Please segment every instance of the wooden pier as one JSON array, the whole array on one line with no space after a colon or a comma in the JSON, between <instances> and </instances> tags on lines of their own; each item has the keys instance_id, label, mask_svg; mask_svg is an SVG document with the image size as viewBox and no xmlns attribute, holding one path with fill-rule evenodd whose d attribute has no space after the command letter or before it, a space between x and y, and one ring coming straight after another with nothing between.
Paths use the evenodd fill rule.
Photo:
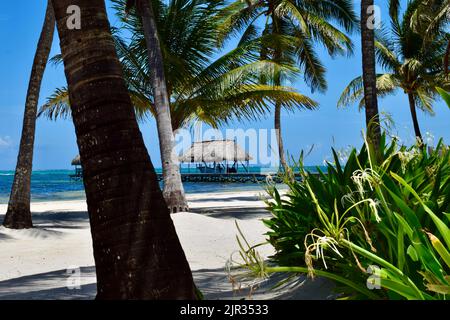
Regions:
<instances>
[{"instance_id":1,"label":"wooden pier","mask_svg":"<svg viewBox=\"0 0 450 320\"><path fill-rule=\"evenodd\" d=\"M194 142L190 148L182 155L179 158L180 163L188 163L188 170L181 172L181 176L182 182L203 183L264 183L269 182L282 183L284 179L282 175L276 172L277 168L274 171L260 172L260 170L253 172L249 165L249 161L253 158L232 140L213 140L211 141ZM83 179L80 156L79 155L71 162L75 167L75 173L69 176L72 180L79 181ZM163 173L157 173L157 177L158 181L163 181ZM295 177L296 181L301 181L301 175L296 172ZM194 172L190 172L191 165L195 165Z\"/></svg>"},{"instance_id":2,"label":"wooden pier","mask_svg":"<svg viewBox=\"0 0 450 320\"><path fill-rule=\"evenodd\" d=\"M82 181L83 177L82 170L80 166L77 166L75 170L75 173L70 175L69 176L72 181Z\"/></svg>"},{"instance_id":3,"label":"wooden pier","mask_svg":"<svg viewBox=\"0 0 450 320\"><path fill-rule=\"evenodd\" d=\"M182 182L210 183L255 183L266 182L269 180L279 183L283 182L281 176L275 173L270 174L268 173L182 173L181 176ZM163 177L163 174L157 174L158 181L162 181ZM296 180L301 180L301 176L298 174L295 175Z\"/></svg>"},{"instance_id":4,"label":"wooden pier","mask_svg":"<svg viewBox=\"0 0 450 320\"><path fill-rule=\"evenodd\" d=\"M282 183L283 181L282 176L276 173L182 173L181 176L182 182L207 183L264 183L270 181L277 183ZM83 177L81 171L79 171L74 174L70 175L70 179L74 181L82 181ZM163 177L162 173L157 173L157 177L158 181L162 181ZM297 181L301 181L301 176L298 174L294 174Z\"/></svg>"}]
</instances>

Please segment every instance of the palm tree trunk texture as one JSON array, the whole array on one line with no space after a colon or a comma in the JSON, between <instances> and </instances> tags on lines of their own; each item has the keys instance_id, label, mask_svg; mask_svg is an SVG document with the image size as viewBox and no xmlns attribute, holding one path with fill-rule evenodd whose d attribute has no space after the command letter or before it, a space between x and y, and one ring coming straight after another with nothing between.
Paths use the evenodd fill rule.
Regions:
<instances>
[{"instance_id":1,"label":"palm tree trunk texture","mask_svg":"<svg viewBox=\"0 0 450 320\"><path fill-rule=\"evenodd\" d=\"M178 156L175 151L174 134L172 128L172 124L170 110L170 106L164 69L164 65L159 38L151 2L147 0L140 0L136 2L139 14L142 18L144 33L146 41L149 61L149 66L152 79L152 84L156 113L156 119L159 138L161 158L163 169L163 179L164 183L163 194L169 208L172 213L183 211L188 211L188 204L186 200L180 172Z\"/></svg>"},{"instance_id":2,"label":"palm tree trunk texture","mask_svg":"<svg viewBox=\"0 0 450 320\"><path fill-rule=\"evenodd\" d=\"M275 104L275 114L274 118L275 122L274 124L278 146L278 149L281 167L283 168L284 172L288 172L289 171L289 167L286 160L282 136L281 125L281 105L278 101Z\"/></svg>"},{"instance_id":3,"label":"palm tree trunk texture","mask_svg":"<svg viewBox=\"0 0 450 320\"><path fill-rule=\"evenodd\" d=\"M281 103L278 101L275 102L274 126L276 133L277 142L278 146L278 150L281 167L284 171L284 172L289 173L289 167L286 160L281 128ZM276 14L273 12L273 8L271 8L271 16L273 24L273 28L272 32L276 35L279 31L279 25L280 21ZM274 48L274 61L278 63L280 62L282 55L282 51L278 48ZM279 75L275 75L274 83L277 87L281 85L281 76Z\"/></svg>"},{"instance_id":4,"label":"palm tree trunk texture","mask_svg":"<svg viewBox=\"0 0 450 320\"><path fill-rule=\"evenodd\" d=\"M191 272L157 181L157 177L143 140L123 76L122 69L116 53L106 12L104 0L52 0L54 5L72 112L83 169L85 187L90 221L97 278L97 299L195 299L195 288ZM67 7L77 5L81 10L81 29L70 30L67 26Z\"/></svg>"},{"instance_id":5,"label":"palm tree trunk texture","mask_svg":"<svg viewBox=\"0 0 450 320\"><path fill-rule=\"evenodd\" d=\"M450 39L447 45L446 52L444 56L444 73L447 77L448 80L449 69L450 51Z\"/></svg>"},{"instance_id":6,"label":"palm tree trunk texture","mask_svg":"<svg viewBox=\"0 0 450 320\"><path fill-rule=\"evenodd\" d=\"M52 45L55 26L55 20L53 8L49 0L46 11L45 20L42 28L33 63L26 99L21 139L20 144L14 179L9 200L7 212L3 224L7 228L19 229L32 228L32 220L30 208L31 188L31 180L35 135L37 108L42 81Z\"/></svg>"},{"instance_id":7,"label":"palm tree trunk texture","mask_svg":"<svg viewBox=\"0 0 450 320\"><path fill-rule=\"evenodd\" d=\"M361 0L361 27L362 49L363 80L364 84L364 91L365 107L367 131L367 137L369 142L377 155L380 148L381 132L379 121L379 116L377 96L376 79L375 45L374 32L373 26L369 26L369 22L371 17L369 13L369 8L374 5L374 0Z\"/></svg>"},{"instance_id":8,"label":"palm tree trunk texture","mask_svg":"<svg viewBox=\"0 0 450 320\"><path fill-rule=\"evenodd\" d=\"M416 109L415 98L413 94L412 93L408 93L409 104L410 106L410 110L413 122L416 139L418 140L419 144L423 144L423 140L418 121Z\"/></svg>"}]
</instances>

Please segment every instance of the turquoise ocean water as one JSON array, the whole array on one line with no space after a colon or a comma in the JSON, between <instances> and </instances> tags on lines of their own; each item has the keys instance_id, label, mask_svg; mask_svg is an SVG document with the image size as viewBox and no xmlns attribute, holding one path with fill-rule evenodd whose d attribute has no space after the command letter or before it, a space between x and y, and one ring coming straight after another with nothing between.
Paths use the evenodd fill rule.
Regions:
<instances>
[{"instance_id":1,"label":"turquoise ocean water","mask_svg":"<svg viewBox=\"0 0 450 320\"><path fill-rule=\"evenodd\" d=\"M72 170L50 170L48 171L35 171L32 175L32 183L31 187L32 201L36 202L49 201L74 200L85 199L84 187L82 181L74 181L70 179L69 175L75 172ZM213 192L230 191L263 190L263 186L258 184L250 183L193 183L185 182L184 186L186 193L200 193ZM8 202L10 191L14 176L14 171L0 171L0 204L4 204ZM261 168L254 168L250 171L259 172ZM182 172L187 171L183 167ZM195 172L195 169L191 169L191 172ZM311 167L311 172L315 169Z\"/></svg>"}]
</instances>

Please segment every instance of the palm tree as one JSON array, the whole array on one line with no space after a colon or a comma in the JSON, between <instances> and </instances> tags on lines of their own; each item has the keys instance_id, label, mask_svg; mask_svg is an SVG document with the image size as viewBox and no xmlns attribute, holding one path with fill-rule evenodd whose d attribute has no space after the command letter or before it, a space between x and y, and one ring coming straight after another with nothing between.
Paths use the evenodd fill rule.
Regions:
<instances>
[{"instance_id":1,"label":"palm tree","mask_svg":"<svg viewBox=\"0 0 450 320\"><path fill-rule=\"evenodd\" d=\"M97 277L97 299L195 299L195 289L191 272L157 181L155 172L140 132L111 34L104 0L53 0L64 62L70 102L81 159L92 235ZM79 6L82 13L82 29L69 30L66 25L67 9L71 4Z\"/></svg>"},{"instance_id":2,"label":"palm tree","mask_svg":"<svg viewBox=\"0 0 450 320\"><path fill-rule=\"evenodd\" d=\"M448 33L444 32L445 21L446 17L442 17L443 21L438 21L439 27L425 31L429 28L420 28L419 23L425 24L424 20L419 22L417 17L424 18L424 15L418 14L422 1L415 0L410 2L400 20L398 1L390 1L390 29L378 34L375 44L378 61L386 72L376 75L376 87L380 97L395 93L397 89L401 89L407 95L415 133L418 140L423 141L416 112L418 108L433 115L433 102L437 96L436 85L447 89L449 84L443 73L443 61L449 37ZM350 82L343 92L337 105L343 106L358 102L360 106L364 106L367 98L363 95L362 84L362 78L358 77ZM438 12L434 12L433 19L437 16ZM431 20L425 25L430 26ZM431 7L427 6L427 11Z\"/></svg>"},{"instance_id":3,"label":"palm tree","mask_svg":"<svg viewBox=\"0 0 450 320\"><path fill-rule=\"evenodd\" d=\"M164 64L158 32L152 6L151 0L127 0L127 13L135 6L138 15L142 19L143 33L144 33L148 57L148 63L151 79L151 87L153 91L156 120L158 130L161 158L163 169L163 178L164 184L163 195L172 213L180 211L188 211L188 205L182 183L177 154L175 152L174 136L171 118L169 97L167 89L167 83L164 68Z\"/></svg>"},{"instance_id":4,"label":"palm tree","mask_svg":"<svg viewBox=\"0 0 450 320\"><path fill-rule=\"evenodd\" d=\"M324 45L331 56L352 52L352 45L350 39L330 22L335 21L348 32L354 29L357 19L352 7L352 1L346 0L333 1L329 0L310 1L304 0L253 0L243 1L237 0L228 6L223 13L222 32L224 41L229 37L237 33L242 35L242 41L257 36L262 36L264 40L260 53L262 59L269 59L276 62L299 66L303 72L306 83L314 90L325 91L327 86L325 78L325 69L314 51L314 43L319 42ZM285 171L289 169L285 157L281 132L281 105L275 101L275 127L277 131L280 162ZM280 85L288 78L282 74L275 81L275 85ZM258 28L262 22L263 29Z\"/></svg>"},{"instance_id":5,"label":"palm tree","mask_svg":"<svg viewBox=\"0 0 450 320\"><path fill-rule=\"evenodd\" d=\"M363 88L363 92L365 100L365 108L367 135L367 139L370 145L373 149L374 154L378 155L380 150L381 132L379 117L377 94L376 77L375 39L375 26L370 22L373 17L374 0L361 0L361 36L362 58L362 64L363 74L362 78Z\"/></svg>"},{"instance_id":6,"label":"palm tree","mask_svg":"<svg viewBox=\"0 0 450 320\"><path fill-rule=\"evenodd\" d=\"M16 169L7 211L3 224L7 228L19 229L32 228L32 220L30 208L31 188L31 180L35 132L37 108L42 81L52 45L55 26L55 19L51 1L48 1L45 18L37 48L35 55L26 98L22 133Z\"/></svg>"},{"instance_id":7,"label":"palm tree","mask_svg":"<svg viewBox=\"0 0 450 320\"><path fill-rule=\"evenodd\" d=\"M199 120L217 128L233 120L241 120L256 119L268 112L271 105L278 101L282 107L291 110L300 107L312 109L317 105L314 101L290 88L261 82L261 78L272 79L281 72L288 75L294 74L298 71L293 67L266 60L260 60L259 54L255 54L262 45L260 38L242 42L234 49L221 55L217 43L219 35L217 15L220 11L221 5L220 1L203 0L199 1L175 0L166 5L160 2L156 17L163 55L167 87L170 100L172 127L174 131L191 123L195 120ZM115 37L116 48L124 69L124 74L135 109L140 119L145 119L148 113L156 114L155 106L149 73L146 42L142 31L141 20L132 15L125 15L125 0L114 0L115 8L120 18L133 36L129 45L122 40L116 32ZM58 88L38 113L52 119L70 117L67 88ZM57 55L53 60L60 61L61 57ZM211 58L219 54L217 60Z\"/></svg>"},{"instance_id":8,"label":"palm tree","mask_svg":"<svg viewBox=\"0 0 450 320\"><path fill-rule=\"evenodd\" d=\"M220 53L218 46L218 39L221 34L219 17L224 1L198 0L172 0L167 5L156 0L154 6L158 11L156 21L160 37L171 108L172 124L174 131L186 124L193 118L197 118L215 127L227 122L232 118L243 119L253 119L259 115L263 115L268 109L268 102L278 100L283 107L292 108L293 104L310 108L315 106L314 102L306 97L295 92L292 88L262 84L260 78L273 78L281 72L291 74L297 72L293 68L283 64L265 60L261 62L253 52L261 46L261 39L256 39L239 43L236 49L232 50L213 61L211 57ZM142 82L146 83L149 76L138 71L143 67L142 57L148 53L139 22L126 16L120 16L135 36L128 47L118 46L123 55L123 63L127 73L132 92L139 92L148 97L154 106L154 99L151 92L142 91ZM118 14L122 13L123 0L114 0ZM151 108L153 114L156 112Z\"/></svg>"}]
</instances>

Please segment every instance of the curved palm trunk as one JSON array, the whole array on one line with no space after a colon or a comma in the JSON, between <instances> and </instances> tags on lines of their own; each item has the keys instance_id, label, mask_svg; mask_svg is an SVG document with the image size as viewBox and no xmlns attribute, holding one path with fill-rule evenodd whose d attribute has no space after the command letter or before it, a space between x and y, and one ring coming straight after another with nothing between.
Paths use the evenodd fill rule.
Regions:
<instances>
[{"instance_id":1,"label":"curved palm trunk","mask_svg":"<svg viewBox=\"0 0 450 320\"><path fill-rule=\"evenodd\" d=\"M195 289L191 272L157 181L156 175L137 123L135 114L123 76L121 65L117 57L103 0L53 0L69 92L69 96L81 159L90 221L97 278L97 299L195 299ZM67 26L67 8L74 4L81 8L81 30L71 30Z\"/></svg>"},{"instance_id":2,"label":"curved palm trunk","mask_svg":"<svg viewBox=\"0 0 450 320\"><path fill-rule=\"evenodd\" d=\"M368 9L375 4L373 0L361 0L361 27L362 49L363 80L364 84L364 90L365 108L367 132L367 138L371 146L374 148L375 154L379 155L380 148L381 132L379 121L379 116L377 96L376 79L375 46L374 31L372 27L367 24L370 18Z\"/></svg>"},{"instance_id":3,"label":"curved palm trunk","mask_svg":"<svg viewBox=\"0 0 450 320\"><path fill-rule=\"evenodd\" d=\"M55 26L55 21L53 8L49 0L47 7L45 18L37 48L35 55L26 98L22 132L15 174L6 215L3 224L6 228L20 229L32 227L32 220L30 208L31 188L31 180L33 157L35 135L37 108L42 81L52 45Z\"/></svg>"},{"instance_id":4,"label":"curved palm trunk","mask_svg":"<svg viewBox=\"0 0 450 320\"><path fill-rule=\"evenodd\" d=\"M423 144L423 140L418 121L417 115L415 102L415 98L413 94L409 93L408 96L410 108L410 110L413 122L416 139L418 140L419 144Z\"/></svg>"},{"instance_id":5,"label":"curved palm trunk","mask_svg":"<svg viewBox=\"0 0 450 320\"><path fill-rule=\"evenodd\" d=\"M275 107L274 125L276 132L276 136L278 145L278 149L280 161L281 166L284 171L285 172L289 172L289 167L285 158L285 154L282 136L281 125L281 104L278 102L276 102Z\"/></svg>"},{"instance_id":6,"label":"curved palm trunk","mask_svg":"<svg viewBox=\"0 0 450 320\"><path fill-rule=\"evenodd\" d=\"M151 1L145 0L137 0L137 7L139 14L142 18L144 33L146 41L149 60L149 64L152 80L152 84L156 113L156 119L159 138L161 158L163 169L163 177L164 185L163 194L169 208L172 213L183 211L188 211L188 205L186 200L180 172L178 158L175 152L174 135L172 125L170 110L170 106L164 70L164 64L155 20Z\"/></svg>"}]
</instances>

